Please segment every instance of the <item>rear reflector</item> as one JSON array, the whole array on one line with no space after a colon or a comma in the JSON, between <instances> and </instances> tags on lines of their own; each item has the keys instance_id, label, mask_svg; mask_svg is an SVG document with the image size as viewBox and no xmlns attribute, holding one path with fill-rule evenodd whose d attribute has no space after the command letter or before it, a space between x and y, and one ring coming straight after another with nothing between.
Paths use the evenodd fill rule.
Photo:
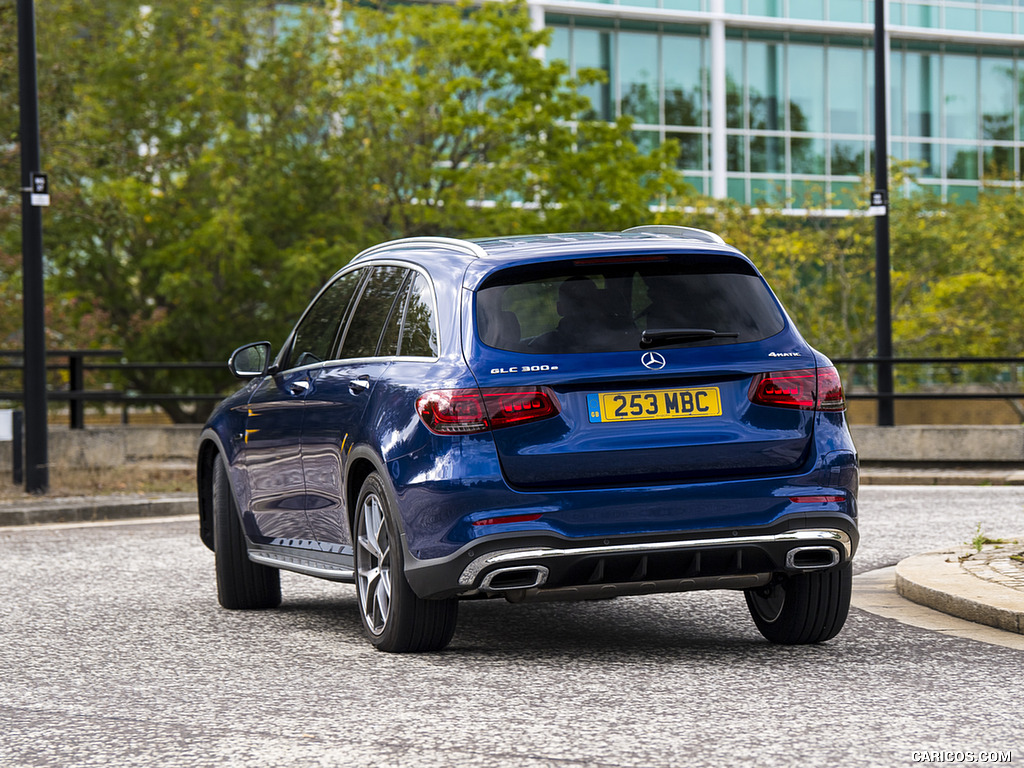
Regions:
<instances>
[{"instance_id":1,"label":"rear reflector","mask_svg":"<svg viewBox=\"0 0 1024 768\"><path fill-rule=\"evenodd\" d=\"M805 369L764 373L755 376L748 391L748 398L756 404L793 409L827 411L844 411L846 407L845 397L838 372L832 366L818 369Z\"/></svg>"},{"instance_id":2,"label":"rear reflector","mask_svg":"<svg viewBox=\"0 0 1024 768\"><path fill-rule=\"evenodd\" d=\"M515 388L435 390L424 393L417 399L416 408L425 425L436 434L473 434L545 419L560 413L559 404L553 392L548 388L515 387Z\"/></svg>"},{"instance_id":3,"label":"rear reflector","mask_svg":"<svg viewBox=\"0 0 1024 768\"><path fill-rule=\"evenodd\" d=\"M838 495L810 495L804 496L789 497L789 500L794 503L820 504L833 503L840 503L845 501L845 497Z\"/></svg>"},{"instance_id":4,"label":"rear reflector","mask_svg":"<svg viewBox=\"0 0 1024 768\"><path fill-rule=\"evenodd\" d=\"M471 525L478 526L482 526L500 524L530 522L538 520L542 517L542 513L532 513L530 514L524 514L499 517L492 517L474 521Z\"/></svg>"}]
</instances>

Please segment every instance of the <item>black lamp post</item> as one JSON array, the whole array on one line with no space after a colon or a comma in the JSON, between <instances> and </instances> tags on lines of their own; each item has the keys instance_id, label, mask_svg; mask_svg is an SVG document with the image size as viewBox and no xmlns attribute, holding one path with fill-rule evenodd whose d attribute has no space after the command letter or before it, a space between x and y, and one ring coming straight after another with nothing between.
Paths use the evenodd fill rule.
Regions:
<instances>
[{"instance_id":1,"label":"black lamp post","mask_svg":"<svg viewBox=\"0 0 1024 768\"><path fill-rule=\"evenodd\" d=\"M40 148L35 23L33 0L17 0L20 109L20 134L22 178L23 325L24 365L23 372L25 427L25 452L24 471L26 492L39 494L47 492L49 483L47 443L47 402L42 227L42 207L49 203L46 177L40 171Z\"/></svg>"},{"instance_id":2,"label":"black lamp post","mask_svg":"<svg viewBox=\"0 0 1024 768\"><path fill-rule=\"evenodd\" d=\"M889 218L887 127L886 113L887 71L885 36L885 0L876 0L874 42L875 59L875 189L872 193L871 205L875 216L876 256L876 326L878 411L877 426L894 426L892 350Z\"/></svg>"}]
</instances>

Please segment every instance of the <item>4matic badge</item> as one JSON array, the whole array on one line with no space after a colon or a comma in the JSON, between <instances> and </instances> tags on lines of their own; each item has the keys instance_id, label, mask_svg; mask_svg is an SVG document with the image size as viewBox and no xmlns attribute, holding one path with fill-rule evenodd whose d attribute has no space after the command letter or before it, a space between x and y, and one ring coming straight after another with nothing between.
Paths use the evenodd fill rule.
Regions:
<instances>
[{"instance_id":1,"label":"4matic badge","mask_svg":"<svg viewBox=\"0 0 1024 768\"><path fill-rule=\"evenodd\" d=\"M798 357L802 357L801 353L797 352L770 352L767 356L774 358L785 357L783 358Z\"/></svg>"}]
</instances>

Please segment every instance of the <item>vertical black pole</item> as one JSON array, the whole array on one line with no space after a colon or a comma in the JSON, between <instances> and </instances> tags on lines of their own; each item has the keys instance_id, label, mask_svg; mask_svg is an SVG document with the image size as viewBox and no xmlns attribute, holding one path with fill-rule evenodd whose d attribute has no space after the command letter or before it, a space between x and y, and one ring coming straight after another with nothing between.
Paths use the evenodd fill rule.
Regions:
<instances>
[{"instance_id":1,"label":"vertical black pole","mask_svg":"<svg viewBox=\"0 0 1024 768\"><path fill-rule=\"evenodd\" d=\"M894 426L892 348L889 218L887 124L886 116L887 70L885 35L885 0L875 0L875 30L874 37L875 59L875 190L873 194L872 207L879 208L875 203L882 202L881 211L876 211L875 224L876 246L876 318L878 403L878 417L877 422L879 426Z\"/></svg>"},{"instance_id":2,"label":"vertical black pole","mask_svg":"<svg viewBox=\"0 0 1024 768\"><path fill-rule=\"evenodd\" d=\"M82 354L71 352L69 356L69 385L71 392L69 403L70 429L84 429L84 417L85 403L80 394L84 389L84 358Z\"/></svg>"},{"instance_id":3,"label":"vertical black pole","mask_svg":"<svg viewBox=\"0 0 1024 768\"><path fill-rule=\"evenodd\" d=\"M19 67L21 164L22 168L22 212L24 369L23 374L25 422L25 488L27 492L40 494L48 491L47 411L42 224L41 206L31 204L31 176L41 171L40 152L35 20L33 0L17 0Z\"/></svg>"}]
</instances>

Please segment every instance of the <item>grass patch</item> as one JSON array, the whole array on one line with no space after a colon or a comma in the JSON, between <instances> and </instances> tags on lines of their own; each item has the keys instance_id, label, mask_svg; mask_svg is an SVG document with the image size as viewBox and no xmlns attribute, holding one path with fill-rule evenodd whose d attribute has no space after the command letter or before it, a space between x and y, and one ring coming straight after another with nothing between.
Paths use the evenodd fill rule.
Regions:
<instances>
[{"instance_id":1,"label":"grass patch","mask_svg":"<svg viewBox=\"0 0 1024 768\"><path fill-rule=\"evenodd\" d=\"M190 468L149 467L142 465L125 465L116 467L70 468L51 467L49 479L49 491L41 496L26 493L23 486L14 485L9 472L5 473L0 483L0 501L28 501L40 498L75 496L95 496L138 493L143 494L194 493L196 489L195 470Z\"/></svg>"}]
</instances>

